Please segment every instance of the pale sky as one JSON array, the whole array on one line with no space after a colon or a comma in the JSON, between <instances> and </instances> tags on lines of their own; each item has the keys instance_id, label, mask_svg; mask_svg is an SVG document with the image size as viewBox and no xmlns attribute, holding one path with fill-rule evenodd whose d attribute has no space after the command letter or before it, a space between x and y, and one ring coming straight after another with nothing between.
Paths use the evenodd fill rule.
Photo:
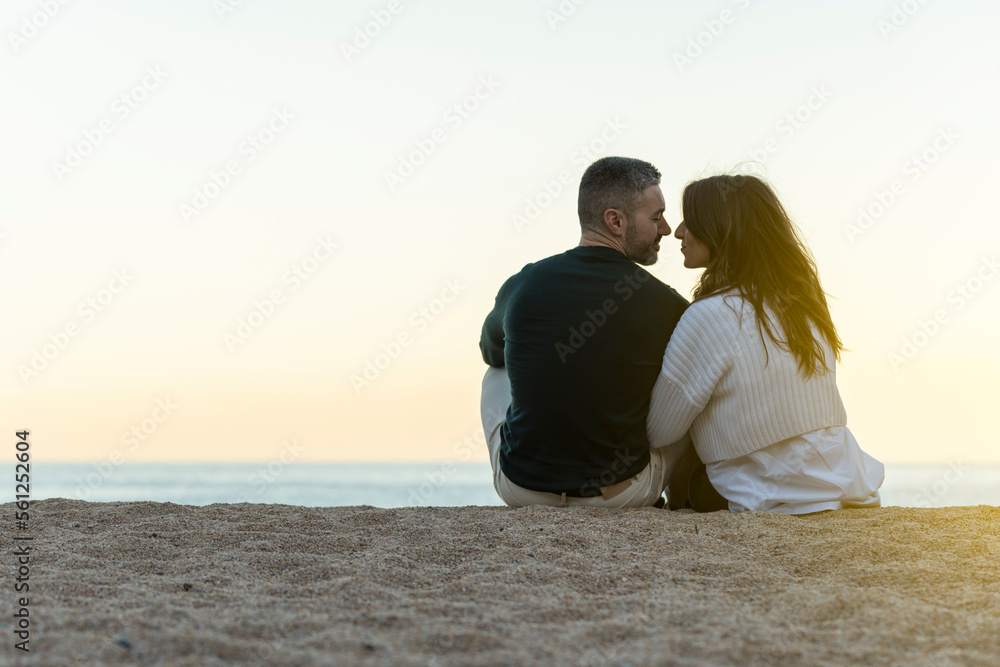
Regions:
<instances>
[{"instance_id":1,"label":"pale sky","mask_svg":"<svg viewBox=\"0 0 1000 667\"><path fill-rule=\"evenodd\" d=\"M292 438L305 447L299 461L487 461L479 433L480 327L503 280L526 264L577 245L577 184L588 163L607 154L638 157L659 166L670 226L680 223L679 194L689 180L734 168L766 175L814 251L846 347L838 378L852 430L864 449L884 462L1000 463L1000 439L989 419L1000 396L1000 205L995 195L999 177L1000 7L985 0L940 2L733 0L713 2L339 2L256 0L35 2L8 0L0 10L3 150L0 156L0 267L5 328L0 393L7 432L31 428L35 461L268 461ZM698 273L682 268L678 240L665 240L653 273L688 297Z\"/></svg>"}]
</instances>

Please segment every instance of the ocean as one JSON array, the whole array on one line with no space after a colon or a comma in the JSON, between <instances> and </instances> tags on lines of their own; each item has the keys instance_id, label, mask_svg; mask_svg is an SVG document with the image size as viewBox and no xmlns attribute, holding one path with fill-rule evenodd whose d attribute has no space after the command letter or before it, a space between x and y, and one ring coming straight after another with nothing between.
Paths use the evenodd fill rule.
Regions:
<instances>
[{"instance_id":1,"label":"ocean","mask_svg":"<svg viewBox=\"0 0 1000 667\"><path fill-rule=\"evenodd\" d=\"M313 506L346 506L369 505L373 507L503 505L494 492L489 463L441 463L371 464L349 463L237 464L31 463L30 494L33 500L59 497L99 502L147 500L192 505L247 502ZM883 506L933 507L982 505L1000 505L1000 466L955 465L922 465L886 464L886 477L881 490ZM1 465L9 482L3 503L14 499L14 463Z\"/></svg>"}]
</instances>

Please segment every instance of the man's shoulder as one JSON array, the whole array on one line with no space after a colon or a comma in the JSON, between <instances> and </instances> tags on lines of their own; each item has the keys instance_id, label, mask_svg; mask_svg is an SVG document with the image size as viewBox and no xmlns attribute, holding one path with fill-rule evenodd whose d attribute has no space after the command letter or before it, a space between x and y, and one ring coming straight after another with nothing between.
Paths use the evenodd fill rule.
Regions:
<instances>
[{"instance_id":1,"label":"man's shoulder","mask_svg":"<svg viewBox=\"0 0 1000 667\"><path fill-rule=\"evenodd\" d=\"M677 307L683 310L688 307L689 301L679 293L671 286L658 278L643 267L639 265L635 265L636 269L635 276L644 287L646 293L651 295L652 299L664 305ZM647 285L649 289L645 289Z\"/></svg>"},{"instance_id":2,"label":"man's shoulder","mask_svg":"<svg viewBox=\"0 0 1000 667\"><path fill-rule=\"evenodd\" d=\"M571 248L535 261L526 265L525 269L538 269L555 268L575 264L580 261L580 246Z\"/></svg>"},{"instance_id":3,"label":"man's shoulder","mask_svg":"<svg viewBox=\"0 0 1000 667\"><path fill-rule=\"evenodd\" d=\"M536 271L548 268L554 268L570 260L567 256L569 250L556 254L525 264L520 271L512 276L511 278L528 275Z\"/></svg>"},{"instance_id":4,"label":"man's shoulder","mask_svg":"<svg viewBox=\"0 0 1000 667\"><path fill-rule=\"evenodd\" d=\"M634 262L615 250L598 246L578 246L560 253L543 258L527 264L508 280L510 288L526 283L547 282L561 275L568 278L577 277L581 272L600 277L609 285L613 284L615 294L629 296L645 292L647 300L683 311L690 302L672 287L655 276L642 266Z\"/></svg>"},{"instance_id":5,"label":"man's shoulder","mask_svg":"<svg viewBox=\"0 0 1000 667\"><path fill-rule=\"evenodd\" d=\"M650 274L654 285L656 285L660 298L668 302L681 304L685 307L689 306L689 301L679 293L670 285L662 281Z\"/></svg>"},{"instance_id":6,"label":"man's shoulder","mask_svg":"<svg viewBox=\"0 0 1000 667\"><path fill-rule=\"evenodd\" d=\"M508 291L525 280L526 277L529 276L533 269L537 266L538 262L529 262L523 266L520 270L506 279L501 288L501 292Z\"/></svg>"},{"instance_id":7,"label":"man's shoulder","mask_svg":"<svg viewBox=\"0 0 1000 667\"><path fill-rule=\"evenodd\" d=\"M553 274L572 270L580 262L579 257L574 254L574 248L527 263L520 271L512 276L508 281L515 285L527 280L536 279L547 279Z\"/></svg>"}]
</instances>

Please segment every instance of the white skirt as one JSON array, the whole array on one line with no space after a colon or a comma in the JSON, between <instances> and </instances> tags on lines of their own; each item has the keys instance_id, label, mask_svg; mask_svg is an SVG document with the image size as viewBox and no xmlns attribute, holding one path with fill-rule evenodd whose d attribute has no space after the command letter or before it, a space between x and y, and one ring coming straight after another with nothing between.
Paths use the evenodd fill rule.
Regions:
<instances>
[{"instance_id":1,"label":"white skirt","mask_svg":"<svg viewBox=\"0 0 1000 667\"><path fill-rule=\"evenodd\" d=\"M822 429L784 440L739 458L707 464L708 477L720 494L728 500L730 511L737 512L751 510L795 514L859 507L880 507L881 502L878 490L884 479L884 465L862 451L847 426Z\"/></svg>"}]
</instances>

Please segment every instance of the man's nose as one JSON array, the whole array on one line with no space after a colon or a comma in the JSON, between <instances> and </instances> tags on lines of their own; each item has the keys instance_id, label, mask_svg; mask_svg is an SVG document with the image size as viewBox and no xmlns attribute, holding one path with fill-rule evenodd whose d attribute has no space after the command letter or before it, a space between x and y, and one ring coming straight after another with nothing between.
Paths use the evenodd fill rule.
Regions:
<instances>
[{"instance_id":1,"label":"man's nose","mask_svg":"<svg viewBox=\"0 0 1000 667\"><path fill-rule=\"evenodd\" d=\"M667 222L665 218L664 218L659 227L658 231L660 236L666 236L671 234L671 228Z\"/></svg>"}]
</instances>

